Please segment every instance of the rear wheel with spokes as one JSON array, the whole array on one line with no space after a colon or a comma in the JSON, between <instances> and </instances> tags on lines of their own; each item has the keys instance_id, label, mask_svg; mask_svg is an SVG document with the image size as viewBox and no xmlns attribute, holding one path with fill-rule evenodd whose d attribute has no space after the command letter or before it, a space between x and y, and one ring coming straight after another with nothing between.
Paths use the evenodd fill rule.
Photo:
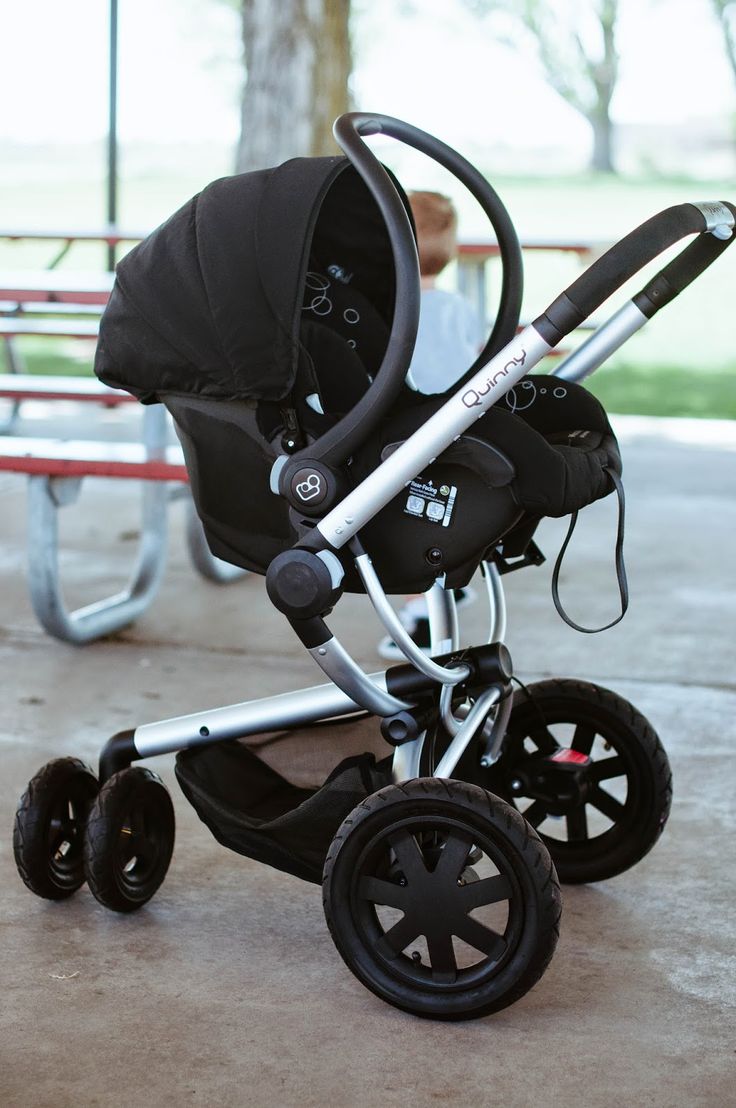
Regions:
<instances>
[{"instance_id":1,"label":"rear wheel with spokes","mask_svg":"<svg viewBox=\"0 0 736 1108\"><path fill-rule=\"evenodd\" d=\"M452 1020L475 1018L499 1010L523 996L541 977L557 943L560 909L559 887L549 855L537 836L508 805L475 786L455 781L419 779L382 789L355 808L336 834L325 865L323 895L326 918L338 950L350 969L368 988L389 1003L420 1016Z\"/></svg>"},{"instance_id":2,"label":"rear wheel with spokes","mask_svg":"<svg viewBox=\"0 0 736 1108\"><path fill-rule=\"evenodd\" d=\"M478 767L469 778L510 800L538 832L548 848L562 882L580 883L608 879L634 865L654 846L668 818L672 795L671 773L666 753L649 721L625 699L598 685L570 679L552 679L535 683L516 694L500 761L486 771Z\"/></svg>"}]
</instances>

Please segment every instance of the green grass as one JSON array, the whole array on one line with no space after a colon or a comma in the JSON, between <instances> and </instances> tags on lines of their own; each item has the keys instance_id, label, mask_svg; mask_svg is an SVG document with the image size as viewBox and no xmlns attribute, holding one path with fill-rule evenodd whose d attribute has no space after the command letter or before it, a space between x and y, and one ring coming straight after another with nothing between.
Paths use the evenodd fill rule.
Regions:
<instances>
[{"instance_id":1,"label":"green grass","mask_svg":"<svg viewBox=\"0 0 736 1108\"><path fill-rule=\"evenodd\" d=\"M686 368L661 365L621 363L602 367L586 381L586 387L599 398L607 410L614 413L701 418L736 419L736 372L730 369L702 369L696 372ZM92 349L88 343L88 356L68 356L60 343L53 351L48 343L27 352L24 359L28 372L51 375L82 375L91 373Z\"/></svg>"},{"instance_id":2,"label":"green grass","mask_svg":"<svg viewBox=\"0 0 736 1108\"><path fill-rule=\"evenodd\" d=\"M42 336L20 336L13 339L13 344L19 371L33 374L58 376L63 375L79 376L92 374L95 346L94 340L90 339L54 338ZM3 360L0 352L0 373L9 370L7 359Z\"/></svg>"},{"instance_id":3,"label":"green grass","mask_svg":"<svg viewBox=\"0 0 736 1108\"><path fill-rule=\"evenodd\" d=\"M590 391L599 398L608 411L623 414L701 418L736 419L736 373L732 370L705 369L694 372L689 369L657 365L640 365L621 364L610 367L604 366L585 382Z\"/></svg>"}]
</instances>

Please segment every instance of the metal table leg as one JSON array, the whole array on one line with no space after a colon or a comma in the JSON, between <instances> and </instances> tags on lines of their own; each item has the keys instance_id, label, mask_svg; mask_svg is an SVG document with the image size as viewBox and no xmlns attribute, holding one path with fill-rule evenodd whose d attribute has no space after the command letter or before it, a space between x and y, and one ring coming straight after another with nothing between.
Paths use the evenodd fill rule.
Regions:
<instances>
[{"instance_id":1,"label":"metal table leg","mask_svg":"<svg viewBox=\"0 0 736 1108\"><path fill-rule=\"evenodd\" d=\"M158 591L164 573L166 558L168 485L163 482L142 482L142 526L137 562L128 586L118 593L70 612L65 603L60 582L58 540L58 509L76 500L82 483L82 478L57 478L33 475L29 479L28 508L29 579L32 606L41 625L53 636L65 642L83 644L113 633L129 625L145 611Z\"/></svg>"},{"instance_id":2,"label":"metal table leg","mask_svg":"<svg viewBox=\"0 0 736 1108\"><path fill-rule=\"evenodd\" d=\"M187 505L186 538L190 557L195 568L206 579L218 584L225 584L240 579L248 574L248 571L218 558L209 549L202 524L197 514L191 497Z\"/></svg>"}]
</instances>

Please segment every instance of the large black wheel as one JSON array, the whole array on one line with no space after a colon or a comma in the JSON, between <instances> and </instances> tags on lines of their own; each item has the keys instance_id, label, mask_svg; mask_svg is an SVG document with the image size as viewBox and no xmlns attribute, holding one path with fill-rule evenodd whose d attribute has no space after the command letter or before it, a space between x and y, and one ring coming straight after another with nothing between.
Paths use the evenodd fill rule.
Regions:
<instances>
[{"instance_id":1,"label":"large black wheel","mask_svg":"<svg viewBox=\"0 0 736 1108\"><path fill-rule=\"evenodd\" d=\"M536 829L549 850L562 883L594 882L612 877L635 865L652 847L661 834L669 814L672 795L671 773L666 753L649 721L625 699L595 684L569 679L552 679L535 683L516 694L501 758L490 770L470 769L470 760L464 760L462 775L510 800Z\"/></svg>"},{"instance_id":2,"label":"large black wheel","mask_svg":"<svg viewBox=\"0 0 736 1108\"><path fill-rule=\"evenodd\" d=\"M536 834L510 806L479 788L457 781L422 778L380 789L352 811L335 835L324 868L323 899L326 919L339 953L353 973L373 992L392 1005L423 1017L450 1020L477 1018L503 1008L523 996L542 976L557 943L561 905L558 881L548 853Z\"/></svg>"},{"instance_id":3,"label":"large black wheel","mask_svg":"<svg viewBox=\"0 0 736 1108\"><path fill-rule=\"evenodd\" d=\"M134 766L120 771L109 778L102 787L87 822L84 846L84 868L89 887L98 901L110 909L120 912L130 912L143 906L154 894L164 880L172 855L175 835L174 809L168 791L158 776L146 767Z\"/></svg>"},{"instance_id":4,"label":"large black wheel","mask_svg":"<svg viewBox=\"0 0 736 1108\"><path fill-rule=\"evenodd\" d=\"M82 851L84 828L99 785L91 769L78 759L67 757L50 761L33 777L21 799L16 813L13 838L14 855L19 874L28 888L38 896L54 900L67 898L77 891L84 882Z\"/></svg>"}]
</instances>

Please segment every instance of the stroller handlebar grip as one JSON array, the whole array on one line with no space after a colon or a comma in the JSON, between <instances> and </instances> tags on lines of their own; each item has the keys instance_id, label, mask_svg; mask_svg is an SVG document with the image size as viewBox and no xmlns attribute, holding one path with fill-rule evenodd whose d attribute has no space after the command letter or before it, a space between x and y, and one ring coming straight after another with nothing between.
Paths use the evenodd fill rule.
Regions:
<instances>
[{"instance_id":1,"label":"stroller handlebar grip","mask_svg":"<svg viewBox=\"0 0 736 1108\"><path fill-rule=\"evenodd\" d=\"M420 290L417 251L411 224L403 203L387 172L361 137L381 133L408 144L441 164L465 185L489 217L497 236L504 268L499 311L492 333L476 364L480 364L512 339L518 323L523 287L521 251L513 225L500 199L482 175L457 152L427 133L395 118L374 113L352 112L338 117L333 129L336 140L369 189L384 219L391 246L396 274L395 304L390 335L382 363L368 391L340 421L300 454L335 465L343 463L383 419L400 392L413 353L419 318Z\"/></svg>"},{"instance_id":2,"label":"stroller handlebar grip","mask_svg":"<svg viewBox=\"0 0 736 1108\"><path fill-rule=\"evenodd\" d=\"M626 281L665 250L687 235L698 234L698 238L653 278L635 299L637 305L648 318L672 299L714 261L733 240L736 221L736 207L728 202L701 203L685 203L668 208L646 221L618 242L599 258L534 321L533 326L550 346L555 346L568 334L579 326Z\"/></svg>"}]
</instances>

